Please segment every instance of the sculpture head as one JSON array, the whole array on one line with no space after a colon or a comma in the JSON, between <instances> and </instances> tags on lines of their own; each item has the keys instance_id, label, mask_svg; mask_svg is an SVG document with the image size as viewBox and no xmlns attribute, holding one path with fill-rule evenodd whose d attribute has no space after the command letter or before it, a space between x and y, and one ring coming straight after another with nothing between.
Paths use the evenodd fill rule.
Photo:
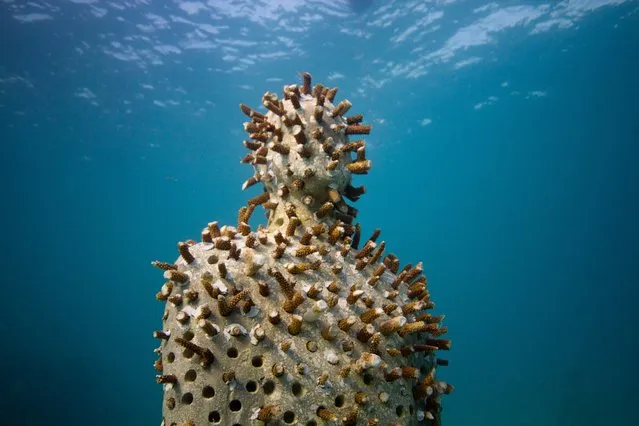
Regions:
<instances>
[{"instance_id":1,"label":"sculpture head","mask_svg":"<svg viewBox=\"0 0 639 426\"><path fill-rule=\"evenodd\" d=\"M371 161L366 159L364 140L348 141L351 135L369 134L371 126L361 124L362 115L345 118L344 114L353 106L347 99L333 106L337 88L329 89L319 84L312 88L310 73L303 73L303 84L285 86L283 100L270 91L264 94L262 102L268 113L262 114L241 103L240 108L253 121L243 124L251 139L244 142L251 151L242 161L253 165L256 174L244 183L243 189L262 181L267 192L256 201L266 200L266 207L271 209L269 216L269 227L280 227L286 222L287 210L294 209L302 224L309 226L319 219L333 217L350 224L358 212L344 200L356 201L365 191L364 187L352 187L352 174L367 174L371 166Z\"/></svg>"}]
</instances>

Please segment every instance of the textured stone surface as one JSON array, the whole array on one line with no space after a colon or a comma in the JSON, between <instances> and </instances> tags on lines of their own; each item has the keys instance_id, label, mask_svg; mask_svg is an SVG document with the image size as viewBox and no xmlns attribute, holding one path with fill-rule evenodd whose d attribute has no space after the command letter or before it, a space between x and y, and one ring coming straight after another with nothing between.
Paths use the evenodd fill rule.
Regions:
<instances>
[{"instance_id":1,"label":"textured stone surface","mask_svg":"<svg viewBox=\"0 0 639 426\"><path fill-rule=\"evenodd\" d=\"M379 232L360 244L360 230L354 221L357 211L344 200L355 201L365 190L351 186L352 174L366 174L370 168L363 141L351 141L348 135L367 134L371 127L360 125L361 117L342 117L350 102L331 104L336 91L317 85L311 90L310 75L304 74L304 85L284 87L284 100L267 91L262 101L270 111L263 115L243 105L241 110L252 120L244 125L251 137L244 143L251 152L242 160L254 166L255 174L243 187L263 183L265 192L240 209L236 226L220 226L213 221L202 232L202 242L179 243L180 258L173 264L154 262L168 279L156 297L166 303L162 330L155 333L160 340L157 380L164 386L163 423L167 425L336 424L387 425L440 424L440 396L453 388L435 377L436 367L448 364L437 357L438 351L450 349L450 342L443 335L442 317L429 313L433 306L421 264L400 266L398 258L385 252L385 242L378 242ZM253 230L248 224L255 207L268 209L268 225Z\"/></svg>"}]
</instances>

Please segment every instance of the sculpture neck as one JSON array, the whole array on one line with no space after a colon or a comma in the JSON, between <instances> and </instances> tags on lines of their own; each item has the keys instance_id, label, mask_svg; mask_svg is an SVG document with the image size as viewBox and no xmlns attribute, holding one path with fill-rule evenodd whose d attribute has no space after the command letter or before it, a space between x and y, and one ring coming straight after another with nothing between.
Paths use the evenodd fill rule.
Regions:
<instances>
[{"instance_id":1,"label":"sculpture neck","mask_svg":"<svg viewBox=\"0 0 639 426\"><path fill-rule=\"evenodd\" d=\"M309 228L322 223L329 229L337 220L329 213L318 218L318 209L316 205L308 206L299 200L291 197L286 204L279 203L277 207L271 211L268 221L267 229L272 232L279 230L284 234L289 224L289 210L294 208L295 215L301 222L299 226L303 229Z\"/></svg>"}]
</instances>

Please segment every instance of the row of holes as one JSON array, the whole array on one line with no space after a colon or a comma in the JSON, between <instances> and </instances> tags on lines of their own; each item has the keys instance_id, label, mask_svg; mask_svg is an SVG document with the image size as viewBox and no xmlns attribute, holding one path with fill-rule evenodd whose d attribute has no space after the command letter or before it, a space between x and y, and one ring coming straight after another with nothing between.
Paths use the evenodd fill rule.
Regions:
<instances>
[{"instance_id":1,"label":"row of holes","mask_svg":"<svg viewBox=\"0 0 639 426\"><path fill-rule=\"evenodd\" d=\"M254 367L261 367L263 364L263 357L259 355L257 355L252 358L251 362ZM227 350L227 356L230 358L237 358L239 354L237 348L233 347L232 347Z\"/></svg>"},{"instance_id":2,"label":"row of holes","mask_svg":"<svg viewBox=\"0 0 639 426\"><path fill-rule=\"evenodd\" d=\"M252 357L251 363L255 367L261 367L263 364L263 357L259 355ZM227 356L231 358L237 358L238 352L236 348L232 347L227 350ZM172 364L175 360L175 353L171 352L167 354L167 362ZM193 355L191 351L185 350L184 353L185 356L190 357Z\"/></svg>"},{"instance_id":3,"label":"row of holes","mask_svg":"<svg viewBox=\"0 0 639 426\"><path fill-rule=\"evenodd\" d=\"M263 357L258 355L259 356L254 356L251 361L253 366L258 367L262 366L263 364ZM227 355L231 358L235 358L238 356L238 352L236 348L231 347L227 351ZM171 352L167 354L167 359L168 363L170 363L174 362L175 358L175 353Z\"/></svg>"},{"instance_id":4,"label":"row of holes","mask_svg":"<svg viewBox=\"0 0 639 426\"><path fill-rule=\"evenodd\" d=\"M263 366L263 358L260 354L252 358L251 362L254 367L258 368ZM369 385L374 381L374 377L367 373L362 377L364 384ZM238 355L237 349L232 347L227 350L227 355L232 358L236 358ZM167 354L167 362L170 363L174 362L175 358L175 354L171 352ZM426 371L426 367L422 366L420 370ZM191 374L195 375L195 371L191 370L189 371L193 373ZM186 381L191 381L196 379L190 380L185 377Z\"/></svg>"},{"instance_id":5,"label":"row of holes","mask_svg":"<svg viewBox=\"0 0 639 426\"><path fill-rule=\"evenodd\" d=\"M237 400L232 400L229 404L229 409L233 412L237 412L241 410L242 406L241 401ZM190 405L194 400L192 393L186 393L182 395L181 402L186 405ZM214 388L207 386L202 390L202 395L206 398L210 398L215 395ZM339 408L343 407L345 401L343 395L338 395L334 401L334 405ZM247 382L246 389L253 392L257 390L257 383L253 381ZM299 395L301 391L301 386L297 381L293 385L293 395ZM402 405L398 405L395 410L398 417L402 417L405 413L404 407ZM275 386L273 381L267 381L264 386L265 390L269 389L268 394L272 392L271 388ZM410 406L408 410L412 413L414 407ZM286 423L286 412L284 417L283 417ZM216 411L211 413L217 413ZM293 421L294 419L294 413L293 415Z\"/></svg>"},{"instance_id":6,"label":"row of holes","mask_svg":"<svg viewBox=\"0 0 639 426\"><path fill-rule=\"evenodd\" d=\"M301 396L303 389L302 384L296 381L291 384L291 391L294 396ZM207 399L215 397L215 391L213 387L206 385L202 391L202 396ZM269 380L264 383L263 388L264 392L268 395L274 392L275 386L275 381ZM245 384L245 388L249 393L253 393L257 391L258 386L257 382L251 380ZM196 380L197 374L192 368L185 373L185 381L192 382ZM192 402L193 398L191 393L185 393L182 398L182 403L189 404ZM340 395L335 398L335 406L340 407L343 405L343 396ZM370 384L372 380L372 376L368 375L364 375L364 381L366 384Z\"/></svg>"},{"instance_id":7,"label":"row of holes","mask_svg":"<svg viewBox=\"0 0 639 426\"><path fill-rule=\"evenodd\" d=\"M202 397L209 399L215 397L215 391L213 387L207 385L202 389ZM291 391L294 396L300 396L304 390L300 382L294 382L291 386ZM256 393L258 386L257 382L250 380L245 385L245 389L250 393ZM269 394L273 392L275 385L274 381L266 381L263 387L266 394ZM189 370L185 375L185 381L195 381L195 370ZM335 400L335 404L338 408L342 406L344 397L340 394ZM184 396L183 397L183 402L189 404L191 403L184 401ZM189 392L184 395L191 395ZM192 400L192 396L187 398Z\"/></svg>"},{"instance_id":8,"label":"row of holes","mask_svg":"<svg viewBox=\"0 0 639 426\"><path fill-rule=\"evenodd\" d=\"M261 367L263 364L263 357L260 355L258 355L253 357L251 362L254 367ZM231 358L236 358L240 355L236 347L230 347L227 351L227 356ZM190 330L183 333L183 339L191 341L194 337L194 333ZM167 355L167 360L169 364L175 361L175 356L172 352ZM188 358L190 358L194 355L190 350L185 350L183 354ZM423 375L427 373L427 366L420 366L420 370ZM365 384L369 384L367 380L366 376L364 376L364 380Z\"/></svg>"},{"instance_id":9,"label":"row of holes","mask_svg":"<svg viewBox=\"0 0 639 426\"><path fill-rule=\"evenodd\" d=\"M285 411L281 419L287 424L293 424L296 419L296 414L292 411ZM221 419L221 414L217 411L213 411L209 413L209 422L216 424L220 423ZM404 407L400 405L396 409L396 413L400 418L404 413ZM316 426L316 422L313 420L306 422L306 426ZM241 409L241 402L235 400L230 403L237 402ZM231 408L232 411L240 411L238 410L234 410ZM318 410L324 407L319 407ZM412 412L412 405L411 410Z\"/></svg>"},{"instance_id":10,"label":"row of holes","mask_svg":"<svg viewBox=\"0 0 639 426\"><path fill-rule=\"evenodd\" d=\"M296 414L292 411L285 411L281 419L287 424L293 424L296 420ZM209 412L208 421L214 424L219 424L221 421L221 416L220 412L216 411ZM316 426L316 421L310 421L305 424L308 426Z\"/></svg>"},{"instance_id":11,"label":"row of holes","mask_svg":"<svg viewBox=\"0 0 639 426\"><path fill-rule=\"evenodd\" d=\"M263 366L263 358L260 354L252 358L251 363L254 367L258 368ZM373 382L374 379L372 375L367 373L362 377L364 384L369 385ZM235 358L238 356L238 352L236 348L232 347L227 350L227 355L231 358ZM167 362L170 363L174 362L175 358L174 353L170 352L172 353L167 354ZM187 377L185 377L185 380L190 381L195 381L195 371L191 370L186 374L193 374L193 379L191 380ZM426 368L422 365L422 369L426 370Z\"/></svg>"},{"instance_id":12,"label":"row of holes","mask_svg":"<svg viewBox=\"0 0 639 426\"><path fill-rule=\"evenodd\" d=\"M296 417L294 412L290 411L286 411L283 415L282 419L286 424L290 424L294 423ZM215 424L219 424L221 420L221 416L220 412L216 411L209 412L208 421ZM229 405L230 410L236 412L241 411L241 402L238 400L233 400ZM404 409L401 405L396 408L396 413L400 418L404 413ZM306 426L316 426L316 422L313 420L306 422ZM412 412L412 405L409 410Z\"/></svg>"}]
</instances>

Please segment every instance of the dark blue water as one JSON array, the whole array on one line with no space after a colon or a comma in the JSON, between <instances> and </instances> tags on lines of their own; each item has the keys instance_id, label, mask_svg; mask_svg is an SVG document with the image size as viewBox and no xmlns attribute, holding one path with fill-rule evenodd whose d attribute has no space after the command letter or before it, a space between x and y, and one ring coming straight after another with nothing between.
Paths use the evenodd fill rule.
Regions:
<instances>
[{"instance_id":1,"label":"dark blue water","mask_svg":"<svg viewBox=\"0 0 639 426\"><path fill-rule=\"evenodd\" d=\"M176 258L176 240L195 239L208 221L235 224L237 209L259 189L243 194L239 186L252 172L238 161L244 154L240 101L257 106L263 92L296 82L298 71L310 70L316 81L341 87L337 99L348 98L374 127L367 152L374 166L369 176L356 178L369 189L357 206L365 233L377 227L403 263L423 260L438 313L444 313L453 343L449 367L439 375L457 388L444 402L444 426L607 426L636 424L639 278L639 1L575 0L544 6L537 2L484 3L469 1L328 2L279 1L240 7L245 2L167 2L79 0L50 3L1 0L0 5L0 116L2 201L1 418L2 425L156 425L161 420L161 390L155 379L152 331L160 326L162 307L153 297L164 280L149 262Z\"/></svg>"}]
</instances>

